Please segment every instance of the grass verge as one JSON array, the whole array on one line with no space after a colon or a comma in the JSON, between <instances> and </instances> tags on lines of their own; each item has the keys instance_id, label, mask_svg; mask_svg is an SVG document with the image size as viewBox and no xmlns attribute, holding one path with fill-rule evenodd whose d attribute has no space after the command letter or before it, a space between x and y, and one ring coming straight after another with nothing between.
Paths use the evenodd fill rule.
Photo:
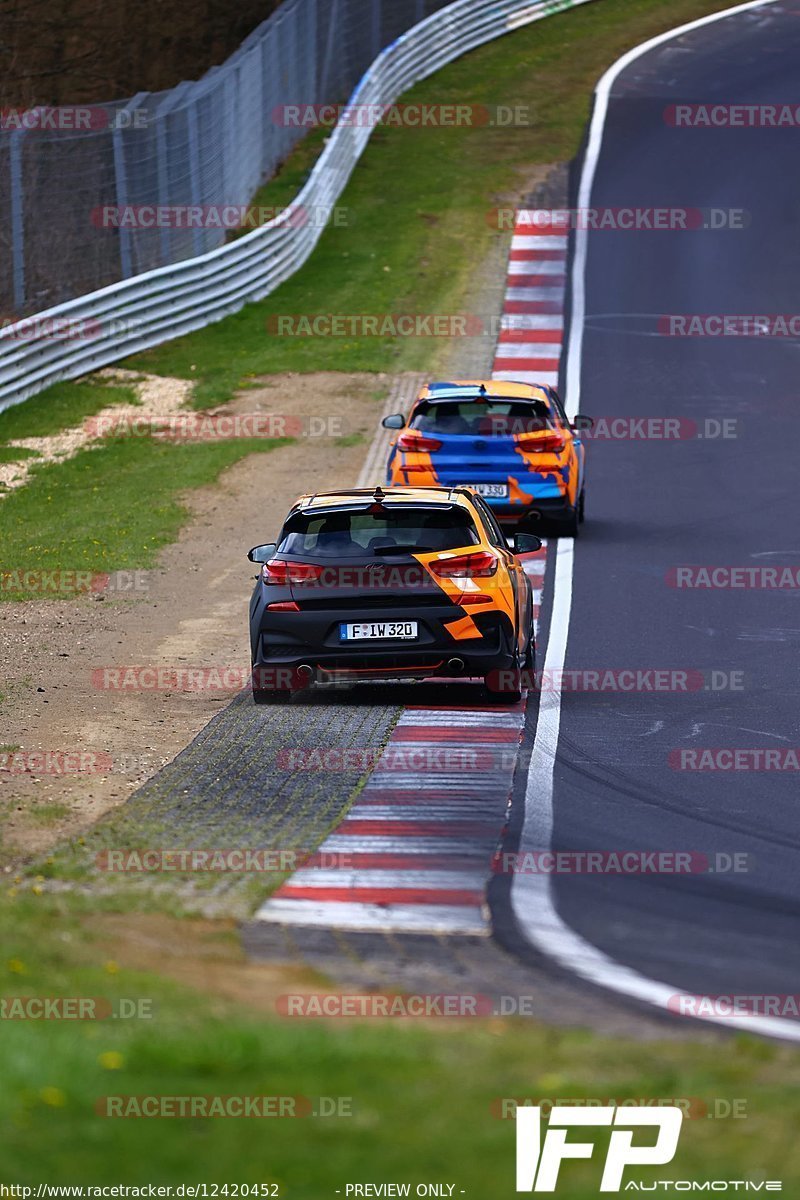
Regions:
<instances>
[{"instance_id":1,"label":"grass verge","mask_svg":"<svg viewBox=\"0 0 800 1200\"><path fill-rule=\"evenodd\" d=\"M14 565L4 570L0 598L7 600L30 598L23 577L27 571L98 572L154 566L159 549L174 540L188 512L178 498L179 493L214 481L222 470L250 453L269 451L290 439L246 439L174 445L132 435L106 438L97 449L85 449L65 462L41 466L27 484L1 500L4 563Z\"/></svg>"},{"instance_id":2,"label":"grass verge","mask_svg":"<svg viewBox=\"0 0 800 1200\"><path fill-rule=\"evenodd\" d=\"M107 406L118 404L133 404L138 401L133 387L108 384L99 376L90 376L82 380L57 383L33 398L0 412L0 446L7 446L12 439L49 436L71 427L75 427Z\"/></svg>"},{"instance_id":3,"label":"grass verge","mask_svg":"<svg viewBox=\"0 0 800 1200\"><path fill-rule=\"evenodd\" d=\"M400 1021L305 1021L275 1016L278 995L321 987L314 979L243 964L233 929L184 922L176 932L184 975L193 959L198 980L223 980L215 995L147 967L127 965L125 941L117 942L77 900L27 893L0 898L0 925L5 953L0 969L6 1005L16 996L84 996L148 1015L94 1020L0 1021L0 1138L6 1179L19 1183L278 1183L283 1198L319 1200L352 1180L450 1182L475 1197L513 1195L514 1121L497 1117L499 1098L555 1099L666 1098L690 1102L695 1113L739 1100L740 1118L686 1120L676 1160L667 1168L628 1170L635 1179L782 1178L787 1195L800 1181L800 1168L792 1110L800 1073L800 1054L794 1049L737 1038L725 1046L671 1041L646 1043L554 1030L516 1019ZM306 1096L319 1114L322 1095L350 1115L306 1116L299 1119L129 1118L101 1116L96 1109L103 1096ZM562 1188L575 1200L596 1196L606 1133L591 1133L599 1148L591 1162L565 1164ZM255 1012L228 995L233 981L256 995ZM147 924L136 931L143 946L154 934Z\"/></svg>"}]
</instances>

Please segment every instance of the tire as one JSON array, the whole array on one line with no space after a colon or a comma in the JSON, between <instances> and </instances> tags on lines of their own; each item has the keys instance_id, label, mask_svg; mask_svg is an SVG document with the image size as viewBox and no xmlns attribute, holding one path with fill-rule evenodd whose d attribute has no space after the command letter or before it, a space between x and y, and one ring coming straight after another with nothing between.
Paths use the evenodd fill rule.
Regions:
<instances>
[{"instance_id":1,"label":"tire","mask_svg":"<svg viewBox=\"0 0 800 1200\"><path fill-rule=\"evenodd\" d=\"M577 539L579 535L581 516L581 501L580 497L575 507L562 522L558 531L558 536L569 537Z\"/></svg>"},{"instance_id":2,"label":"tire","mask_svg":"<svg viewBox=\"0 0 800 1200\"><path fill-rule=\"evenodd\" d=\"M529 687L533 688L534 686L536 667L536 645L533 627L531 627L528 643L523 661L522 668L524 674L530 681Z\"/></svg>"},{"instance_id":3,"label":"tire","mask_svg":"<svg viewBox=\"0 0 800 1200\"><path fill-rule=\"evenodd\" d=\"M522 671L518 654L516 654L514 664L510 667L499 668L505 673L509 673L513 676L508 685L501 690L494 686L494 671L484 677L485 686L491 698L498 704L511 705L518 703L522 697Z\"/></svg>"},{"instance_id":4,"label":"tire","mask_svg":"<svg viewBox=\"0 0 800 1200\"><path fill-rule=\"evenodd\" d=\"M578 503L578 513L579 523L583 524L585 520L585 487L581 491Z\"/></svg>"}]
</instances>

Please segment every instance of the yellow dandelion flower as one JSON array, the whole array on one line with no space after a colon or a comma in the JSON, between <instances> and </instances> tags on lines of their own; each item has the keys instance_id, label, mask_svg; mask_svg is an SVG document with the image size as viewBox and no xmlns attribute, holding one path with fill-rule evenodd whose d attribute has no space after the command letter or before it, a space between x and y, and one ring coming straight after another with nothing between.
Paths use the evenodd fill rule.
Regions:
<instances>
[{"instance_id":1,"label":"yellow dandelion flower","mask_svg":"<svg viewBox=\"0 0 800 1200\"><path fill-rule=\"evenodd\" d=\"M101 1053L98 1057L98 1062L104 1069L111 1070L120 1070L124 1065L124 1059L121 1053L117 1051L108 1051Z\"/></svg>"}]
</instances>

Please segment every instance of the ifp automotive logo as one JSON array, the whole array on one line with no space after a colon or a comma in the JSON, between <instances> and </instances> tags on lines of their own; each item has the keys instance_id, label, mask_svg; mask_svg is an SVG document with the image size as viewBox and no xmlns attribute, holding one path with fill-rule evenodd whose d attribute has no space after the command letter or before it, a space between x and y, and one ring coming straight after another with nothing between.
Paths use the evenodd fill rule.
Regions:
<instances>
[{"instance_id":1,"label":"ifp automotive logo","mask_svg":"<svg viewBox=\"0 0 800 1200\"><path fill-rule=\"evenodd\" d=\"M516 1108L517 1137L516 1192L555 1192L562 1162L567 1159L592 1159L595 1147L591 1141L567 1141L570 1127L613 1127L599 1185L599 1192L660 1191L662 1195L678 1192L752 1193L782 1191L782 1181L766 1179L670 1179L644 1183L635 1179L623 1180L626 1167L665 1165L673 1161L677 1150L684 1112L679 1105L659 1103L657 1107L650 1108L608 1105L585 1108L567 1104L551 1106L547 1131L542 1139L542 1107L519 1104ZM634 1144L636 1130L657 1129L655 1142L645 1133L641 1140L644 1144Z\"/></svg>"},{"instance_id":2,"label":"ifp automotive logo","mask_svg":"<svg viewBox=\"0 0 800 1200\"><path fill-rule=\"evenodd\" d=\"M566 1141L570 1127L613 1126L599 1190L603 1192L620 1192L626 1166L661 1165L671 1163L677 1150L683 1116L682 1110L675 1106L646 1109L621 1108L611 1105L588 1109L564 1105L552 1107L547 1130L542 1140L541 1108L537 1107L518 1107L516 1112L517 1132L517 1192L555 1192L562 1160L592 1158L595 1146L589 1141ZM634 1145L634 1130L639 1127L658 1127L657 1139L653 1145Z\"/></svg>"}]
</instances>

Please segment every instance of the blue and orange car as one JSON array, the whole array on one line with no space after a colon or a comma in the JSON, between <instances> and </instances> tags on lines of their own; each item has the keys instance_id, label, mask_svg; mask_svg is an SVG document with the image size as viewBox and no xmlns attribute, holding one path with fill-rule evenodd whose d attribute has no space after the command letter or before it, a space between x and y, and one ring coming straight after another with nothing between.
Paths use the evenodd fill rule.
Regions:
<instances>
[{"instance_id":1,"label":"blue and orange car","mask_svg":"<svg viewBox=\"0 0 800 1200\"><path fill-rule=\"evenodd\" d=\"M575 537L584 518L585 492L585 448L579 434L592 423L586 416L571 424L556 391L549 386L494 380L460 381L430 383L421 389L407 418L399 413L385 417L382 424L398 433L391 446L386 479L391 486L472 486L501 522L523 525L544 518L553 523L556 532Z\"/></svg>"}]
</instances>

